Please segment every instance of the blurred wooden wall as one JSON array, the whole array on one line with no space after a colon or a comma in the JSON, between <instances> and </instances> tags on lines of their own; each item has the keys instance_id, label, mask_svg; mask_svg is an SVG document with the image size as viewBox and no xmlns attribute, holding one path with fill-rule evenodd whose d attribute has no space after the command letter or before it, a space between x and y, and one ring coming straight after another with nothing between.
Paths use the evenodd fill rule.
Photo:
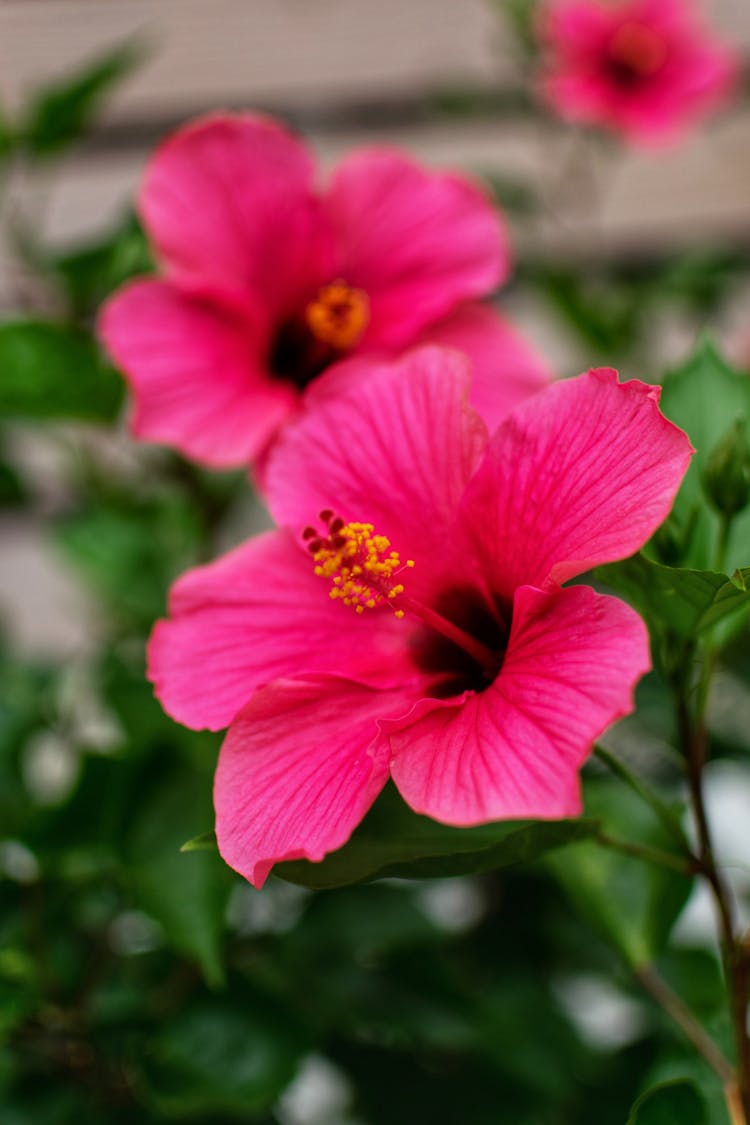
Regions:
<instances>
[{"instance_id":1,"label":"blurred wooden wall","mask_svg":"<svg viewBox=\"0 0 750 1125\"><path fill-rule=\"evenodd\" d=\"M494 102L519 81L513 38L503 21L500 0L0 0L0 99L12 109L30 88L62 75L115 44L134 36L148 48L146 61L112 98L94 135L51 180L23 182L24 193L44 192L47 234L62 242L97 232L125 208L149 148L164 131L189 115L220 107L258 107L282 113L306 130L327 162L354 143L383 140L408 146L430 162L461 165L504 178L543 184L552 203L544 223L520 224L519 237L533 247L574 254L624 253L708 240L750 241L750 108L732 110L668 153L600 156L592 169L577 143L522 113L489 113L451 119L431 112L437 97L472 89ZM718 30L750 56L750 0L706 0L705 7Z\"/></svg>"}]
</instances>

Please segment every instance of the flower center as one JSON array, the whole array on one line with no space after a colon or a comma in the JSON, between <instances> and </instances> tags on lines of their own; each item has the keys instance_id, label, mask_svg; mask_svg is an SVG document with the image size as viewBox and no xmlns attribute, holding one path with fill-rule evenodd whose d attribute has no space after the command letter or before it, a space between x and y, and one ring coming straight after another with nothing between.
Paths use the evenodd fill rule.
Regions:
<instances>
[{"instance_id":1,"label":"flower center","mask_svg":"<svg viewBox=\"0 0 750 1125\"><path fill-rule=\"evenodd\" d=\"M617 81L625 85L632 85L655 74L665 62L666 50L663 39L648 26L634 21L628 21L619 26L612 36L608 46L608 63L611 71Z\"/></svg>"},{"instance_id":2,"label":"flower center","mask_svg":"<svg viewBox=\"0 0 750 1125\"><path fill-rule=\"evenodd\" d=\"M494 679L502 662L502 655L440 613L411 596L398 579L399 574L415 565L411 558L402 563L399 551L392 549L390 539L376 532L370 523L346 522L329 509L319 512L319 519L325 525L326 533L320 533L312 526L306 527L301 534L313 558L315 574L332 582L329 597L355 609L358 614L386 605L390 606L397 617L403 618L407 612L472 659L488 683Z\"/></svg>"},{"instance_id":3,"label":"flower center","mask_svg":"<svg viewBox=\"0 0 750 1125\"><path fill-rule=\"evenodd\" d=\"M337 280L320 288L316 296L304 307L281 324L270 343L268 362L271 372L279 378L293 383L302 391L329 366L339 360L360 341L369 321L369 301L366 294L341 280Z\"/></svg>"},{"instance_id":4,"label":"flower center","mask_svg":"<svg viewBox=\"0 0 750 1125\"><path fill-rule=\"evenodd\" d=\"M351 287L342 280L336 280L320 289L316 297L306 306L305 319L308 327L315 339L339 351L349 350L359 342L367 326L369 319L369 303L367 295L361 290Z\"/></svg>"}]
</instances>

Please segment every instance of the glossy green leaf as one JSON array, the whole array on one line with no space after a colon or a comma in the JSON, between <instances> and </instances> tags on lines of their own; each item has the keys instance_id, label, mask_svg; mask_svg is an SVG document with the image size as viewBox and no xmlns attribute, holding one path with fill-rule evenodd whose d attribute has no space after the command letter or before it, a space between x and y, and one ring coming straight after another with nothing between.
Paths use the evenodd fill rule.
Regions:
<instances>
[{"instance_id":1,"label":"glossy green leaf","mask_svg":"<svg viewBox=\"0 0 750 1125\"><path fill-rule=\"evenodd\" d=\"M511 865L529 862L548 851L589 837L596 831L597 823L591 820L533 821L507 821L466 829L449 827L413 812L404 803L393 788L389 786L347 844L318 863L295 861L277 865L273 872L286 880L316 889L335 887L383 877L432 878L484 872Z\"/></svg>"},{"instance_id":2,"label":"glossy green leaf","mask_svg":"<svg viewBox=\"0 0 750 1125\"><path fill-rule=\"evenodd\" d=\"M694 1084L687 1080L675 1080L657 1086L641 1095L633 1106L626 1125L706 1125L706 1115L705 1104Z\"/></svg>"},{"instance_id":3,"label":"glossy green leaf","mask_svg":"<svg viewBox=\"0 0 750 1125\"><path fill-rule=\"evenodd\" d=\"M625 560L595 569L595 578L621 595L652 624L665 626L681 637L689 638L711 627L740 610L750 606L750 566L736 571L731 577L712 571L702 571L668 567L650 560L642 554L637 554Z\"/></svg>"},{"instance_id":4,"label":"glossy green leaf","mask_svg":"<svg viewBox=\"0 0 750 1125\"><path fill-rule=\"evenodd\" d=\"M71 75L38 91L31 101L22 131L24 145L37 156L49 156L57 153L79 138L92 121L107 94L137 66L144 56L143 46L129 41Z\"/></svg>"},{"instance_id":5,"label":"glossy green leaf","mask_svg":"<svg viewBox=\"0 0 750 1125\"><path fill-rule=\"evenodd\" d=\"M700 568L711 567L714 558L719 523L717 515L709 506L703 490L702 477L712 453L740 418L750 422L750 378L728 366L710 343L704 342L688 362L665 377L661 399L661 407L666 416L686 431L696 451L675 504L674 510L676 518L684 523L695 519L695 528L683 564ZM730 540L728 558L731 568L750 564L750 509L735 519Z\"/></svg>"},{"instance_id":6,"label":"glossy green leaf","mask_svg":"<svg viewBox=\"0 0 750 1125\"><path fill-rule=\"evenodd\" d=\"M161 924L169 942L176 949L199 960L207 981L217 985L224 978L221 952L224 916L231 880L228 870L217 855L205 853L183 854L180 849L190 827L209 817L210 787L208 779L183 769L182 776L174 774L155 787L134 810L127 851L133 889L138 905Z\"/></svg>"},{"instance_id":7,"label":"glossy green leaf","mask_svg":"<svg viewBox=\"0 0 750 1125\"><path fill-rule=\"evenodd\" d=\"M60 418L103 421L111 421L118 414L123 395L122 381L116 373L103 362L95 342L86 332L57 323L29 320L0 324L0 415L31 419Z\"/></svg>"}]
</instances>

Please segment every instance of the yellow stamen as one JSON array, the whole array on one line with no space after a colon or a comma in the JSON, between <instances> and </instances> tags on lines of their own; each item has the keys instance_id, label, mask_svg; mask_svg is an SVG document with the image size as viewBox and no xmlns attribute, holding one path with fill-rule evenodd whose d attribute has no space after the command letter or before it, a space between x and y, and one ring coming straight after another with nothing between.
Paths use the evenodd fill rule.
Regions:
<instances>
[{"instance_id":1,"label":"yellow stamen","mask_svg":"<svg viewBox=\"0 0 750 1125\"><path fill-rule=\"evenodd\" d=\"M389 538L376 533L372 524L355 522L344 524L338 519L329 523L329 535L325 538L316 538L311 544L315 574L331 581L330 597L354 608L357 613L391 603L405 590L403 584L393 582L394 576L406 567L414 567L413 559L402 563L398 552L391 549ZM403 616L403 611L395 611L398 616Z\"/></svg>"},{"instance_id":2,"label":"yellow stamen","mask_svg":"<svg viewBox=\"0 0 750 1125\"><path fill-rule=\"evenodd\" d=\"M315 299L308 304L305 315L308 326L314 337L321 342L341 351L349 350L359 342L369 321L369 303L367 295L361 290L351 287L342 280L338 280L321 288Z\"/></svg>"}]
</instances>

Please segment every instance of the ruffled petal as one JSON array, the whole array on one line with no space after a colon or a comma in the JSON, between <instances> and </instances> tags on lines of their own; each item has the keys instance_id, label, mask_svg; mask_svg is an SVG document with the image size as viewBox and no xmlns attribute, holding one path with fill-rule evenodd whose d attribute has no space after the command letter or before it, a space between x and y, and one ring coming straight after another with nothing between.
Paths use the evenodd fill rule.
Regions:
<instances>
[{"instance_id":1,"label":"ruffled petal","mask_svg":"<svg viewBox=\"0 0 750 1125\"><path fill-rule=\"evenodd\" d=\"M322 672L337 672L378 686L399 683L413 674L407 645L408 627L388 610L369 612L366 619L330 599L325 581L314 575L311 559L286 531L273 531L258 536L213 562L189 571L177 581L170 592L169 619L157 622L148 647L148 675L165 710L176 720L194 729L226 727L258 687L284 676Z\"/></svg>"},{"instance_id":2,"label":"ruffled petal","mask_svg":"<svg viewBox=\"0 0 750 1125\"><path fill-rule=\"evenodd\" d=\"M638 550L665 519L688 466L692 450L687 436L660 413L658 406L660 389L635 381L618 384L616 371L600 369L553 385L513 410L493 435L484 458L465 494L464 514L493 590L509 601L517 586L562 582L595 566L625 557Z\"/></svg>"},{"instance_id":3,"label":"ruffled petal","mask_svg":"<svg viewBox=\"0 0 750 1125\"><path fill-rule=\"evenodd\" d=\"M217 306L179 291L167 282L140 279L119 290L102 308L97 331L109 354L127 378L134 395L133 432L137 437L170 445L188 457L214 468L245 465L260 452L295 405L298 397L290 387L267 378L259 358L259 333L253 334L251 325Z\"/></svg>"},{"instance_id":4,"label":"ruffled petal","mask_svg":"<svg viewBox=\"0 0 750 1125\"><path fill-rule=\"evenodd\" d=\"M293 308L326 276L330 267L330 243L313 190L314 167L306 146L279 123L255 114L219 114L196 120L171 135L159 148L148 166L139 201L140 213L168 276L188 288L250 302L270 320Z\"/></svg>"},{"instance_id":5,"label":"ruffled petal","mask_svg":"<svg viewBox=\"0 0 750 1125\"><path fill-rule=\"evenodd\" d=\"M259 888L276 862L300 857L319 862L325 854L345 844L388 778L388 746L379 729L378 720L403 714L413 700L409 692L380 692L336 677L277 681L257 693L234 721L220 752L214 787L217 841L225 861Z\"/></svg>"},{"instance_id":6,"label":"ruffled petal","mask_svg":"<svg viewBox=\"0 0 750 1125\"><path fill-rule=\"evenodd\" d=\"M399 152L385 148L360 149L344 160L335 171L325 204L337 246L337 273L351 284L363 289L369 297L371 320L361 346L398 348L413 341L420 330L465 300L487 295L506 278L509 268L509 247L504 221L483 190L459 175L427 170Z\"/></svg>"},{"instance_id":7,"label":"ruffled petal","mask_svg":"<svg viewBox=\"0 0 750 1125\"><path fill-rule=\"evenodd\" d=\"M463 545L456 520L460 499L486 444L486 430L480 418L466 404L469 381L467 360L454 351L422 347L391 363L355 364L359 378L336 398L321 395L299 421L286 428L270 455L264 477L269 506L277 522L300 530L323 509L332 509L346 521L372 522L377 532L388 537L403 560L413 559L417 565L401 578L411 593L423 597L452 574L467 582L470 557Z\"/></svg>"},{"instance_id":8,"label":"ruffled petal","mask_svg":"<svg viewBox=\"0 0 750 1125\"><path fill-rule=\"evenodd\" d=\"M456 348L468 356L471 362L472 379L469 401L492 432L512 408L549 383L554 378L550 366L517 330L491 306L477 303L466 303L445 318L427 328L419 342Z\"/></svg>"},{"instance_id":9,"label":"ruffled petal","mask_svg":"<svg viewBox=\"0 0 750 1125\"><path fill-rule=\"evenodd\" d=\"M392 776L405 800L417 811L449 824L462 825L512 818L559 818L577 815L581 810L578 771L596 738L614 721L632 710L634 684L650 667L647 629L637 614L619 600L597 594L583 585L547 593L528 587L519 588L515 598L512 629L504 664L494 684L481 694L468 693L459 699L424 703L403 723L385 723L393 751Z\"/></svg>"}]
</instances>

